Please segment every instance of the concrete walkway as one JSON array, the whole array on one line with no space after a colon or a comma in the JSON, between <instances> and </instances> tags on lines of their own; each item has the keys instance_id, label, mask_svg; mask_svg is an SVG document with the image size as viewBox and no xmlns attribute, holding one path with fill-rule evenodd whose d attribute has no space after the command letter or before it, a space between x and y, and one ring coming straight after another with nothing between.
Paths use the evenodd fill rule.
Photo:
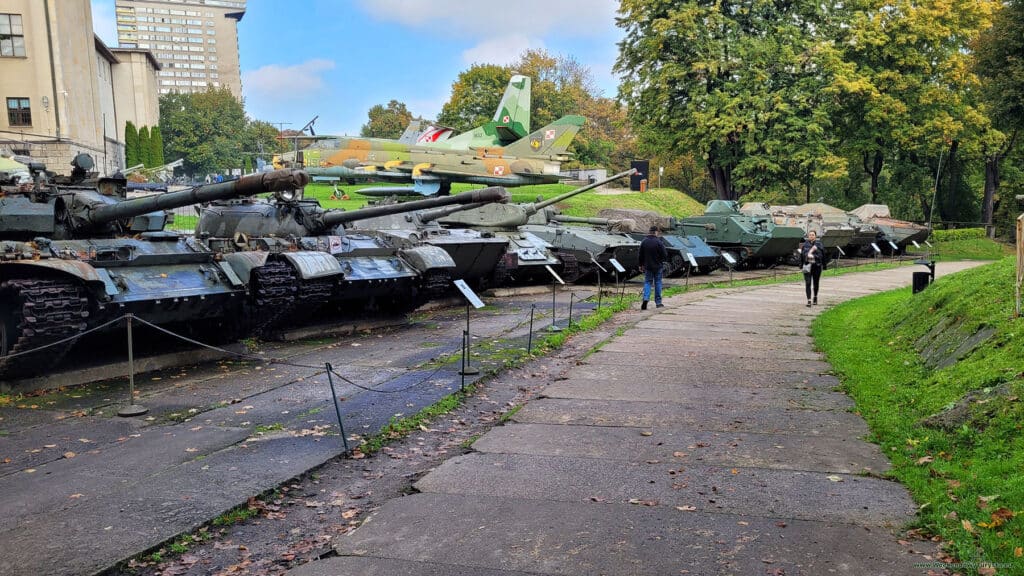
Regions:
<instances>
[{"instance_id":1,"label":"concrete walkway","mask_svg":"<svg viewBox=\"0 0 1024 576\"><path fill-rule=\"evenodd\" d=\"M528 574L591 575L649 574L894 575L927 573L913 564L927 561L897 542L896 529L913 518L915 506L903 486L877 477L889 464L877 447L862 440L868 431L815 348L807 330L814 317L829 304L910 284L911 268L824 278L820 307L805 308L802 286L792 284L684 295L667 301L667 308L639 313L636 325L586 358L517 413L509 424L492 430L473 445L475 452L449 460L415 484L420 493L389 501L354 532L334 542L340 556L311 563L289 573L299 576L355 574L476 576ZM939 264L939 276L968 268L972 263Z\"/></svg>"}]
</instances>

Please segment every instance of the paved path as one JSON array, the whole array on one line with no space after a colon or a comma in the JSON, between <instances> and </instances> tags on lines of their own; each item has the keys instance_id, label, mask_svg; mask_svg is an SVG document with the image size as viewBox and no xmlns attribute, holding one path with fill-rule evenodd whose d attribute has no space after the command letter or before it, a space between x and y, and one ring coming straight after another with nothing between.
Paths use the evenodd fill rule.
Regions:
<instances>
[{"instance_id":1,"label":"paved path","mask_svg":"<svg viewBox=\"0 0 1024 576\"><path fill-rule=\"evenodd\" d=\"M528 574L591 575L650 574L897 575L926 573L913 565L924 560L896 542L895 529L913 518L914 505L903 486L866 473L884 473L889 463L876 447L863 441L867 425L851 411L852 401L840 392L807 332L811 320L828 304L910 284L911 269L904 269L824 278L821 307L805 308L801 287L793 284L685 295L669 300L666 308L639 314L635 326L602 347L519 411L509 424L492 430L473 445L475 452L449 460L417 483L418 494L389 501L357 530L334 543L340 556L313 562L289 573L298 576L355 574L477 576ZM970 263L939 264L940 275L971 267Z\"/></svg>"}]
</instances>

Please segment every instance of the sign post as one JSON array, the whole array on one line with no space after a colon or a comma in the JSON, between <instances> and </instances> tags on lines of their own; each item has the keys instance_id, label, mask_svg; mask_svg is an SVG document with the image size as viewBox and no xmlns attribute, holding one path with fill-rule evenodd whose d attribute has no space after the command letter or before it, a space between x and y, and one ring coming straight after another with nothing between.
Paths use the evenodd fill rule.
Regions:
<instances>
[{"instance_id":1,"label":"sign post","mask_svg":"<svg viewBox=\"0 0 1024 576\"><path fill-rule=\"evenodd\" d=\"M471 344L470 315L471 307L478 309L484 307L484 303L480 299L464 280L460 279L454 281L455 286L466 299L466 326L464 338L463 355L463 365L460 374L465 375L475 375L480 373L478 368L471 366L470 360L471 356Z\"/></svg>"},{"instance_id":2,"label":"sign post","mask_svg":"<svg viewBox=\"0 0 1024 576\"><path fill-rule=\"evenodd\" d=\"M734 284L733 283L733 272L737 262L731 254L727 252L723 252L722 255L726 262L729 269L730 277L730 285Z\"/></svg>"},{"instance_id":3,"label":"sign post","mask_svg":"<svg viewBox=\"0 0 1024 576\"><path fill-rule=\"evenodd\" d=\"M556 302L557 288L558 284L564 285L565 283L556 272L552 269L550 265L545 265L545 268L553 278L552 287L552 319L551 324L548 328L548 331L553 332L558 332L562 329L555 324L556 318Z\"/></svg>"},{"instance_id":4,"label":"sign post","mask_svg":"<svg viewBox=\"0 0 1024 576\"><path fill-rule=\"evenodd\" d=\"M609 261L614 270L616 285L617 290L619 294L619 301L621 301L624 289L620 282L619 273L625 273L625 269L615 258L611 258Z\"/></svg>"}]
</instances>

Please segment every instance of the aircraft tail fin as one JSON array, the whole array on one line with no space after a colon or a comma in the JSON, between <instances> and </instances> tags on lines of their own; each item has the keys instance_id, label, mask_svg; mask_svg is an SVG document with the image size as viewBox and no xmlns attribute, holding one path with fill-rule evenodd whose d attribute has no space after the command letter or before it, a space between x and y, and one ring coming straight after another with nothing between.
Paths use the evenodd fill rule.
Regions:
<instances>
[{"instance_id":1,"label":"aircraft tail fin","mask_svg":"<svg viewBox=\"0 0 1024 576\"><path fill-rule=\"evenodd\" d=\"M455 132L450 128L438 125L427 123L420 119L412 119L397 142L410 145L437 142L449 139Z\"/></svg>"},{"instance_id":2,"label":"aircraft tail fin","mask_svg":"<svg viewBox=\"0 0 1024 576\"><path fill-rule=\"evenodd\" d=\"M565 116L546 126L537 130L505 147L504 151L508 155L518 157L543 156L545 157L566 154L570 144L586 121L585 117L574 115Z\"/></svg>"},{"instance_id":3,"label":"aircraft tail fin","mask_svg":"<svg viewBox=\"0 0 1024 576\"><path fill-rule=\"evenodd\" d=\"M506 129L511 140L521 138L530 132L531 81L529 77L521 75L512 75L493 118L493 122Z\"/></svg>"}]
</instances>

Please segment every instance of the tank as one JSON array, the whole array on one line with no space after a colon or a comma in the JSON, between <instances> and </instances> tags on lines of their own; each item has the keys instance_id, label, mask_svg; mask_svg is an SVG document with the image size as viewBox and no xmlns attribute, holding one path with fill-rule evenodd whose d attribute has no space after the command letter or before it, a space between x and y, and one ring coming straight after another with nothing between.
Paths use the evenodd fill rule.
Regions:
<instances>
[{"instance_id":1,"label":"tank","mask_svg":"<svg viewBox=\"0 0 1024 576\"><path fill-rule=\"evenodd\" d=\"M826 226L831 223L848 226L854 231L847 243L841 247L844 254L850 256L874 253L869 244L881 241L883 235L877 225L866 222L859 217L842 209L822 203L809 203L794 207L796 212L821 216Z\"/></svg>"},{"instance_id":2,"label":"tank","mask_svg":"<svg viewBox=\"0 0 1024 576\"><path fill-rule=\"evenodd\" d=\"M471 229L492 234L508 240L508 249L499 266L499 274L504 274L505 278L496 280L499 284L543 282L551 279L544 266L549 266L558 271L565 281L574 282L596 269L588 254L576 250L572 242L566 242L560 237L557 245L551 241L555 234L549 234L547 223L548 207L582 193L634 173L630 170L570 191L547 200L526 204L491 204L440 217L436 220L447 229Z\"/></svg>"},{"instance_id":3,"label":"tank","mask_svg":"<svg viewBox=\"0 0 1024 576\"><path fill-rule=\"evenodd\" d=\"M675 234L700 236L710 245L718 247L724 255L728 254L736 263L737 268L747 268L772 265L789 256L797 249L804 236L803 228L776 225L769 216L751 216L743 214L735 201L711 200L707 205L704 215L672 220L672 230Z\"/></svg>"},{"instance_id":4,"label":"tank","mask_svg":"<svg viewBox=\"0 0 1024 576\"><path fill-rule=\"evenodd\" d=\"M626 271L618 275L620 279L633 277L640 271L639 242L631 237L628 232L635 232L635 225L632 221L574 217L562 215L549 208L531 220L535 223L524 226L523 230L531 232L548 242L561 253L568 253L577 263L580 272L577 279L593 276L599 274L606 278L615 278L616 272L610 261L614 258Z\"/></svg>"},{"instance_id":5,"label":"tank","mask_svg":"<svg viewBox=\"0 0 1024 576\"><path fill-rule=\"evenodd\" d=\"M877 239L876 243L884 253L890 254L894 251L889 241L896 245L895 253L902 253L908 244L915 242L923 242L928 238L930 231L926 226L907 221L899 220L892 218L888 205L870 204L865 204L853 210L848 214L858 217L865 222L878 228Z\"/></svg>"},{"instance_id":6,"label":"tank","mask_svg":"<svg viewBox=\"0 0 1024 576\"><path fill-rule=\"evenodd\" d=\"M347 316L371 312L405 312L450 290L457 265L443 248L422 242L401 244L391 237L371 231L347 230L346 226L357 220L382 217L451 205L471 205L508 199L504 191L492 189L385 206L378 206L349 211L323 209L316 200L306 200L294 191L267 199L251 199L216 202L202 208L194 237L210 250L223 255L223 259L248 288L248 294L257 319L256 334L265 335L285 326L300 323L318 311L339 312Z\"/></svg>"},{"instance_id":7,"label":"tank","mask_svg":"<svg viewBox=\"0 0 1024 576\"><path fill-rule=\"evenodd\" d=\"M772 206L762 203L744 203L739 211L750 216L764 216L772 218L775 224L781 226L794 226L802 229L805 235L811 231L815 231L824 248L835 258L840 248L846 253L845 248L853 242L858 230L849 224L849 218L844 214L839 216L816 210L806 209L802 206Z\"/></svg>"},{"instance_id":8,"label":"tank","mask_svg":"<svg viewBox=\"0 0 1024 576\"><path fill-rule=\"evenodd\" d=\"M239 180L128 200L124 177L98 178L92 172L92 158L83 154L75 158L71 177L54 177L40 164L31 164L32 184L3 187L0 210L0 377L9 378L40 374L58 363L74 344L74 336L130 313L150 322L165 325L182 324L220 334L229 333L243 313L245 288L233 271L202 246L188 238L162 230L169 217L164 210L205 202L303 186L308 179L304 172L288 170L243 177ZM47 345L37 353L21 354Z\"/></svg>"},{"instance_id":9,"label":"tank","mask_svg":"<svg viewBox=\"0 0 1024 576\"><path fill-rule=\"evenodd\" d=\"M361 233L383 237L399 248L407 249L423 243L443 249L455 263L453 278L462 279L479 290L503 283L505 275L501 265L508 248L508 239L489 232L470 229L447 229L437 223L438 219L464 210L478 208L489 202L507 202L509 195L503 188L496 187L475 191L481 201L465 204L364 218L344 224L349 233Z\"/></svg>"}]
</instances>

